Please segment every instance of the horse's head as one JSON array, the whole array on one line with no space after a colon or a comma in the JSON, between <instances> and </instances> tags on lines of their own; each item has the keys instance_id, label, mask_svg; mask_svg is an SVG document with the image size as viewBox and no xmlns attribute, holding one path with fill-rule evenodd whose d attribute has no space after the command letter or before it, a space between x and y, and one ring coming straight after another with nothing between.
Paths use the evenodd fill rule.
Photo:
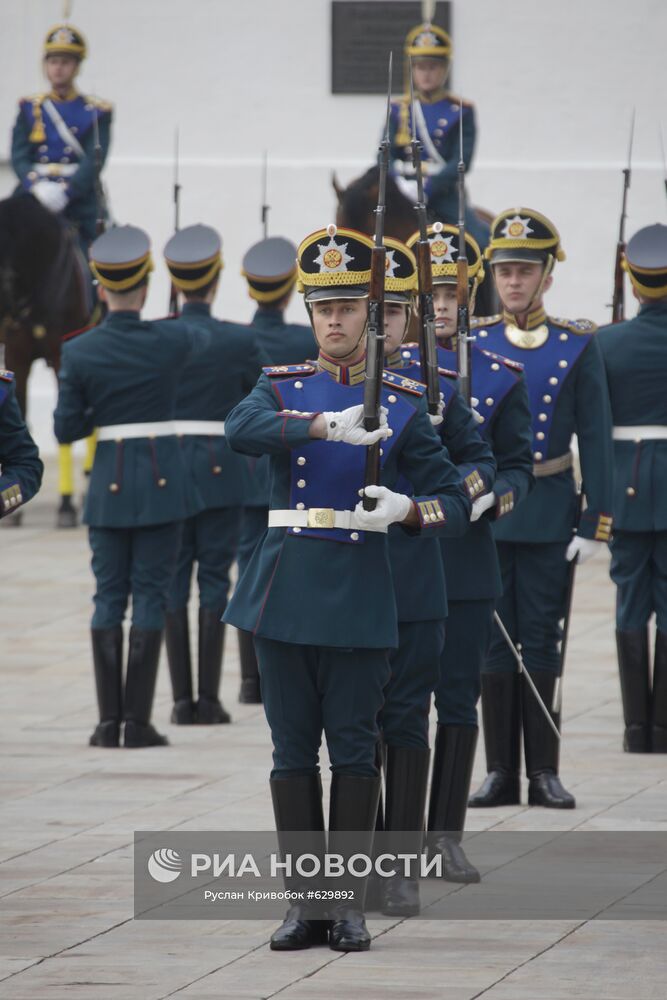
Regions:
<instances>
[{"instance_id":1,"label":"horse's head","mask_svg":"<svg viewBox=\"0 0 667 1000\"><path fill-rule=\"evenodd\" d=\"M374 212L377 205L379 184L379 169L377 165L367 170L365 174L351 182L346 189L341 188L334 174L333 184L338 200L338 205L336 221L338 225L350 227L371 235L375 232L375 217ZM390 174L387 178L386 191L385 234L404 241L414 230L416 226L415 214L412 204L404 197Z\"/></svg>"},{"instance_id":2,"label":"horse's head","mask_svg":"<svg viewBox=\"0 0 667 1000\"><path fill-rule=\"evenodd\" d=\"M59 217L43 206L31 195L27 194L0 200L0 321L9 318L23 325L49 325L61 314L72 286L73 270L76 266L76 253L71 234Z\"/></svg>"}]
</instances>

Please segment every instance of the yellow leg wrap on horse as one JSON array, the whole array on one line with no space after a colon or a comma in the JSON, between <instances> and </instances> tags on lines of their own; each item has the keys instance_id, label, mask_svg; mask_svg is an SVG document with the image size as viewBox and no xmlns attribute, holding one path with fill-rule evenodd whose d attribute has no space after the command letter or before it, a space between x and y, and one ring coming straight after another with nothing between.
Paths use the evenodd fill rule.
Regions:
<instances>
[{"instance_id":1,"label":"yellow leg wrap on horse","mask_svg":"<svg viewBox=\"0 0 667 1000\"><path fill-rule=\"evenodd\" d=\"M68 444L60 444L58 453L59 475L59 494L62 496L71 496L74 491L74 469L72 449L72 445Z\"/></svg>"},{"instance_id":2,"label":"yellow leg wrap on horse","mask_svg":"<svg viewBox=\"0 0 667 1000\"><path fill-rule=\"evenodd\" d=\"M83 470L85 474L89 474L91 472L94 460L96 447L97 435L96 430L85 440L86 450L83 465Z\"/></svg>"}]
</instances>

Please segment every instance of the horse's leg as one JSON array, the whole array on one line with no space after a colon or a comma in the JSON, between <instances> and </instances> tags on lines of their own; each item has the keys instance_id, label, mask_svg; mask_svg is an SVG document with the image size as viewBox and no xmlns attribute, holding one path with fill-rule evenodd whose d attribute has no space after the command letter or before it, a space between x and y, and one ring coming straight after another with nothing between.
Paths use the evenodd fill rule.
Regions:
<instances>
[{"instance_id":1,"label":"horse's leg","mask_svg":"<svg viewBox=\"0 0 667 1000\"><path fill-rule=\"evenodd\" d=\"M33 358L29 349L29 340L30 332L21 327L13 330L11 335L7 337L5 345L5 364L8 369L14 372L14 381L16 398L23 417L27 420L27 390L28 380ZM11 517L6 519L6 526L17 527L21 526L23 513L20 509Z\"/></svg>"},{"instance_id":2,"label":"horse's leg","mask_svg":"<svg viewBox=\"0 0 667 1000\"><path fill-rule=\"evenodd\" d=\"M72 445L59 444L58 449L58 476L59 504L56 516L56 528L72 528L77 526L78 521L76 508L73 503L75 472ZM60 361L60 337L51 331L44 346L44 357L48 366L52 369L57 377Z\"/></svg>"}]
</instances>

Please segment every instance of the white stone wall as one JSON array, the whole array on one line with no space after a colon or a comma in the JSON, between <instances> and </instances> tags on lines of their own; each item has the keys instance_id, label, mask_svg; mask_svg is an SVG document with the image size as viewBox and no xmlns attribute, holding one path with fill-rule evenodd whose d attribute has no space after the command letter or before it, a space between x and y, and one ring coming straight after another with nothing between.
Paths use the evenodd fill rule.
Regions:
<instances>
[{"instance_id":1,"label":"white stone wall","mask_svg":"<svg viewBox=\"0 0 667 1000\"><path fill-rule=\"evenodd\" d=\"M179 125L181 153L181 223L208 221L223 232L226 269L216 311L230 318L248 321L253 311L238 270L244 249L260 236L261 162L264 149L270 151L270 230L297 240L334 217L331 170L347 181L370 165L381 125L383 98L330 95L330 0L104 0L75 0L71 19L86 35L91 53L80 77L81 87L112 100L116 108L113 146L105 177L116 220L145 226L153 240L158 261L147 312L163 316L168 302L168 283L159 263L160 251L171 231L174 130ZM587 316L603 323L608 315L621 186L632 108L637 109L633 178L629 206L628 232L652 221L667 221L667 201L662 180L659 128L667 86L667 4L662 0L502 0L454 0L455 87L478 106L479 142L469 187L474 202L495 211L521 202L544 212L558 224L569 260L559 267L547 308L556 315ZM0 0L0 158L8 154L16 97L42 88L39 51L46 29L61 17L60 0ZM32 423L41 445L47 448L54 387L48 372L38 372L31 387ZM0 197L12 190L11 172L0 167ZM294 302L289 315L303 318L301 302Z\"/></svg>"}]
</instances>

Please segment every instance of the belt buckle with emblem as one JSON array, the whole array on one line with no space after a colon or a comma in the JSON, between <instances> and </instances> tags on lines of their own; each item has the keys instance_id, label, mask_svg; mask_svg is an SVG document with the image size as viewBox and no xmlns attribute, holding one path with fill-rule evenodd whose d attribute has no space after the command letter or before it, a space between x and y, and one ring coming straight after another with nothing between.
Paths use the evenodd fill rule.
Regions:
<instances>
[{"instance_id":1,"label":"belt buckle with emblem","mask_svg":"<svg viewBox=\"0 0 667 1000\"><path fill-rule=\"evenodd\" d=\"M308 508L307 526L310 528L323 529L332 529L335 525L335 510L332 508Z\"/></svg>"}]
</instances>

